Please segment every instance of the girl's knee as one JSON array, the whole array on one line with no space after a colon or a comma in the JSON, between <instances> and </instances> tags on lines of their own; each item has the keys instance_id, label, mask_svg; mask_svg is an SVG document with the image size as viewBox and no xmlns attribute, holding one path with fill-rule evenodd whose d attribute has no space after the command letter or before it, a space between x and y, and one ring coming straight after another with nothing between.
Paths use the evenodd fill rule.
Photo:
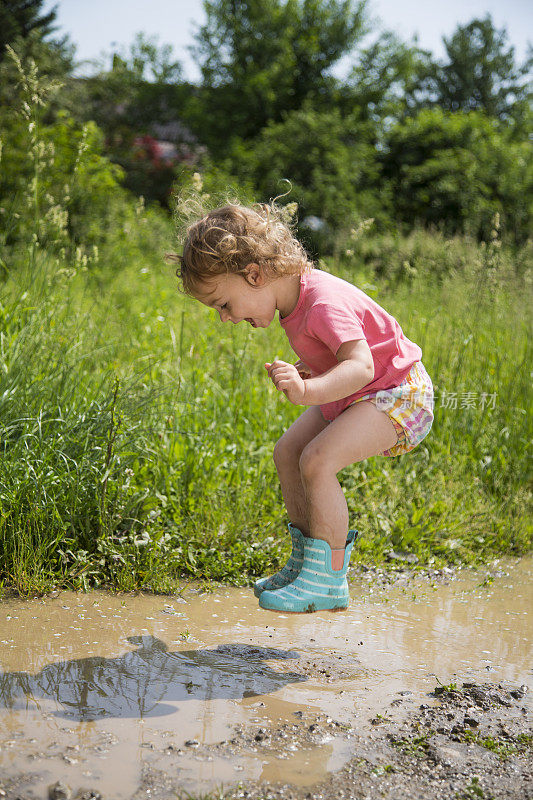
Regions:
<instances>
[{"instance_id":1,"label":"girl's knee","mask_svg":"<svg viewBox=\"0 0 533 800\"><path fill-rule=\"evenodd\" d=\"M294 451L287 434L283 434L276 443L273 450L273 459L276 466L279 469L289 464L294 462L295 458Z\"/></svg>"},{"instance_id":2,"label":"girl's knee","mask_svg":"<svg viewBox=\"0 0 533 800\"><path fill-rule=\"evenodd\" d=\"M291 428L280 437L276 443L273 450L273 456L274 462L277 468L281 468L288 467L292 469L298 469L298 464L302 451L302 447L305 447L297 437L291 434Z\"/></svg>"},{"instance_id":3,"label":"girl's knee","mask_svg":"<svg viewBox=\"0 0 533 800\"><path fill-rule=\"evenodd\" d=\"M303 480L308 482L318 478L326 473L328 468L328 464L320 447L311 441L303 450L299 458L299 463L300 473Z\"/></svg>"}]
</instances>

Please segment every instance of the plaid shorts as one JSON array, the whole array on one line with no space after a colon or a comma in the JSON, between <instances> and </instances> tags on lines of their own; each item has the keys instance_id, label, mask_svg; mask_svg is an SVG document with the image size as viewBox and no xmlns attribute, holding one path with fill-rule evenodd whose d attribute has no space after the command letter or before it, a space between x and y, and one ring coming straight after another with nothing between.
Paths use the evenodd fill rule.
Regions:
<instances>
[{"instance_id":1,"label":"plaid shorts","mask_svg":"<svg viewBox=\"0 0 533 800\"><path fill-rule=\"evenodd\" d=\"M398 434L397 443L391 448L382 452L383 456L397 456L411 451L426 437L430 430L433 422L434 395L432 382L421 361L415 363L403 381L397 387L387 390L379 390L360 397L355 402L368 400L374 403L378 409L388 413Z\"/></svg>"}]
</instances>

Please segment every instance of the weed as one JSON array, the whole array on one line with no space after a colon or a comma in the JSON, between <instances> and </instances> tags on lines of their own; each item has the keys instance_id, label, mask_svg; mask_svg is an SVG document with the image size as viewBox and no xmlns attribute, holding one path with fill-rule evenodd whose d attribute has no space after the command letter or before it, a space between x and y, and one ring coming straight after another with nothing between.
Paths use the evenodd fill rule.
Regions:
<instances>
[{"instance_id":1,"label":"weed","mask_svg":"<svg viewBox=\"0 0 533 800\"><path fill-rule=\"evenodd\" d=\"M400 738L391 737L390 740L392 745L400 749L406 754L419 757L426 753L429 746L428 740L432 734L432 730L411 738L404 737Z\"/></svg>"},{"instance_id":2,"label":"weed","mask_svg":"<svg viewBox=\"0 0 533 800\"><path fill-rule=\"evenodd\" d=\"M391 765L379 765L371 769L371 773L377 776L380 776L386 774L395 773L395 768Z\"/></svg>"},{"instance_id":3,"label":"weed","mask_svg":"<svg viewBox=\"0 0 533 800\"><path fill-rule=\"evenodd\" d=\"M533 737L527 734L520 734L514 739L507 739L497 738L490 736L483 736L475 732L466 730L461 736L462 740L467 742L476 744L492 752L503 760L505 760L519 753L525 752L531 748Z\"/></svg>"},{"instance_id":4,"label":"weed","mask_svg":"<svg viewBox=\"0 0 533 800\"><path fill-rule=\"evenodd\" d=\"M486 794L483 790L479 782L479 777L473 776L470 782L461 793L456 794L457 800L492 800L493 796L492 794Z\"/></svg>"},{"instance_id":5,"label":"weed","mask_svg":"<svg viewBox=\"0 0 533 800\"><path fill-rule=\"evenodd\" d=\"M437 688L436 686L433 691L435 695L442 695L448 693L457 692L461 691L458 686L455 682L451 682L448 684L444 684L440 681L438 677L436 677L438 684Z\"/></svg>"}]
</instances>

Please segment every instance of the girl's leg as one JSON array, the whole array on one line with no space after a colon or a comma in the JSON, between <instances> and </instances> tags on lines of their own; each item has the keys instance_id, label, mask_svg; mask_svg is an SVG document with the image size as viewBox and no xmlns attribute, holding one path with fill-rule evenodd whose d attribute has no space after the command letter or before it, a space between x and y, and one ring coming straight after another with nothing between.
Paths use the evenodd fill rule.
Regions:
<instances>
[{"instance_id":1,"label":"girl's leg","mask_svg":"<svg viewBox=\"0 0 533 800\"><path fill-rule=\"evenodd\" d=\"M347 538L348 516L345 498L336 476L341 469L350 464L380 453L394 445L398 437L391 419L369 402L361 402L351 407L332 423L323 427L303 448L299 461L300 476L304 503L299 509L309 522L308 537L304 537L302 563L297 576L290 582L272 591L263 591L258 598L261 608L281 612L302 613L325 609L334 611L347 609L349 602L349 592L346 575L354 542L354 531ZM311 421L316 418L308 414L299 430L307 435L312 431Z\"/></svg>"},{"instance_id":2,"label":"girl's leg","mask_svg":"<svg viewBox=\"0 0 533 800\"><path fill-rule=\"evenodd\" d=\"M307 533L313 538L325 540L333 550L344 549L348 528L348 511L344 494L336 476L339 471L349 465L379 454L395 445L398 436L390 417L369 401L362 401L351 406L310 441L303 449L299 462L301 483L303 487L308 524Z\"/></svg>"},{"instance_id":3,"label":"girl's leg","mask_svg":"<svg viewBox=\"0 0 533 800\"><path fill-rule=\"evenodd\" d=\"M303 487L300 472L300 459L305 448L319 433L328 427L328 423L324 419L318 407L311 407L304 412L283 435L275 446L273 456L280 481L283 498L286 506L290 522L306 535L309 535L310 525L306 494Z\"/></svg>"}]
</instances>

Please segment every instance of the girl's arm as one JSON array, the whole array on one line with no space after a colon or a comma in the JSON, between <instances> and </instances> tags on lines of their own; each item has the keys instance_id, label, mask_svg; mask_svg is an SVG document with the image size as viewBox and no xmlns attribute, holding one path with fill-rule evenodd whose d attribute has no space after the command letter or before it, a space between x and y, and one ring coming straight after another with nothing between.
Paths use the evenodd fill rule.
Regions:
<instances>
[{"instance_id":1,"label":"girl's arm","mask_svg":"<svg viewBox=\"0 0 533 800\"><path fill-rule=\"evenodd\" d=\"M371 382L374 376L373 358L366 339L361 339L343 343L335 355L339 363L323 374L303 380L295 366L282 361L264 364L277 389L285 393L290 402L297 405L320 405L338 400L356 392Z\"/></svg>"}]
</instances>

